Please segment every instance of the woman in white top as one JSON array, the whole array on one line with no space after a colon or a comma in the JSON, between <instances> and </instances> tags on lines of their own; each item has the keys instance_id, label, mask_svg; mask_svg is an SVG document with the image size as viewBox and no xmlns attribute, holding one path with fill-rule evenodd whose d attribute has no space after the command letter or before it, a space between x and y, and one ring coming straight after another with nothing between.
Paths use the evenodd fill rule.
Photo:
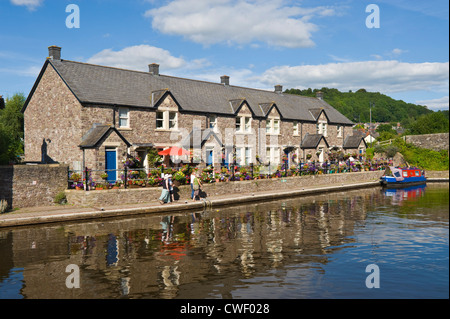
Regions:
<instances>
[{"instance_id":1,"label":"woman in white top","mask_svg":"<svg viewBox=\"0 0 450 319\"><path fill-rule=\"evenodd\" d=\"M190 176L191 193L191 199L194 200L194 180L196 176L195 172L193 169Z\"/></svg>"}]
</instances>

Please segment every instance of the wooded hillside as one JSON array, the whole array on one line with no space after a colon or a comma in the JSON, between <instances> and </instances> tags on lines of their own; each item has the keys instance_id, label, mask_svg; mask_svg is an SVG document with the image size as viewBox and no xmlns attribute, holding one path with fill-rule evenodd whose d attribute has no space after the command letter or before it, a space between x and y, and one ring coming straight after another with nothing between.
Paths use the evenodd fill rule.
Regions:
<instances>
[{"instance_id":1,"label":"wooded hillside","mask_svg":"<svg viewBox=\"0 0 450 319\"><path fill-rule=\"evenodd\" d=\"M372 108L372 122L399 122L408 127L411 122L416 120L422 115L428 114L433 112L424 106L408 103L401 100L396 100L386 95L376 92L367 92L364 88L354 92L341 92L337 89L329 88L314 89L309 88L304 90L296 89L289 89L285 91L287 93L315 97L317 91L322 91L324 100L352 121L356 123L368 123L370 120L370 103L375 104Z\"/></svg>"}]
</instances>

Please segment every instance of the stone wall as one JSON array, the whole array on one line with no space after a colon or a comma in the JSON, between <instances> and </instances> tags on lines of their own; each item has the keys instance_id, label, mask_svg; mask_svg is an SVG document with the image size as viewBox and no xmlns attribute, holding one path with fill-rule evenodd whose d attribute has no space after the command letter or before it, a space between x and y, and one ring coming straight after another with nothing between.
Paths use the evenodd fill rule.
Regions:
<instances>
[{"instance_id":1,"label":"stone wall","mask_svg":"<svg viewBox=\"0 0 450 319\"><path fill-rule=\"evenodd\" d=\"M82 106L50 64L49 63L24 113L24 125L25 161L30 162L37 162L50 164L55 162L68 164L72 165L73 161L82 161L82 152L78 146L81 142L81 137L86 131L81 131L81 114Z\"/></svg>"},{"instance_id":2,"label":"stone wall","mask_svg":"<svg viewBox=\"0 0 450 319\"><path fill-rule=\"evenodd\" d=\"M405 141L418 147L429 149L437 151L444 150L449 150L449 133L441 133L437 134L431 134L415 135L411 135L405 136Z\"/></svg>"},{"instance_id":3,"label":"stone wall","mask_svg":"<svg viewBox=\"0 0 450 319\"><path fill-rule=\"evenodd\" d=\"M274 192L294 190L300 190L307 187L338 185L342 184L366 182L377 181L384 171L375 171L373 172L363 172L320 175L269 179L263 179L248 181L242 181L219 183L204 184L202 190L209 196L226 196L231 197L235 194L255 194L263 192ZM120 189L86 191L66 190L66 194L69 204L85 206L93 206L98 208L108 206L146 203L157 200L161 193L161 187L156 187L152 188ZM183 185L175 188L175 199L183 201L190 200L191 189L189 185Z\"/></svg>"},{"instance_id":4,"label":"stone wall","mask_svg":"<svg viewBox=\"0 0 450 319\"><path fill-rule=\"evenodd\" d=\"M47 165L26 165L0 166L0 199L6 199L11 208L17 208L54 205L53 201L56 195L67 188L67 183L68 165L49 164Z\"/></svg>"}]
</instances>

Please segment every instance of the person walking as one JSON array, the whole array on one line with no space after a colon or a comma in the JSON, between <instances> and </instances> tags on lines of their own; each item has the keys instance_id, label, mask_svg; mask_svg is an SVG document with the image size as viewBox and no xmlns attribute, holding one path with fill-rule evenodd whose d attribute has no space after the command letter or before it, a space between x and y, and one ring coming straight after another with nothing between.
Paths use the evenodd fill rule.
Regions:
<instances>
[{"instance_id":1,"label":"person walking","mask_svg":"<svg viewBox=\"0 0 450 319\"><path fill-rule=\"evenodd\" d=\"M173 183L172 176L170 173L168 176L168 181L170 197L172 202L174 202L174 196Z\"/></svg>"},{"instance_id":2,"label":"person walking","mask_svg":"<svg viewBox=\"0 0 450 319\"><path fill-rule=\"evenodd\" d=\"M164 179L162 185L162 190L160 198L159 197L160 204L170 203L170 193L169 188L170 190L168 174L167 173L164 177Z\"/></svg>"},{"instance_id":3,"label":"person walking","mask_svg":"<svg viewBox=\"0 0 450 319\"><path fill-rule=\"evenodd\" d=\"M193 183L194 194L193 197L193 201L195 201L197 200L197 196L200 200L200 196L199 196L202 184L200 180L200 175L198 172L195 176Z\"/></svg>"},{"instance_id":4,"label":"person walking","mask_svg":"<svg viewBox=\"0 0 450 319\"><path fill-rule=\"evenodd\" d=\"M190 176L191 193L191 199L194 200L194 180L196 176L196 174L195 169L193 169Z\"/></svg>"}]
</instances>

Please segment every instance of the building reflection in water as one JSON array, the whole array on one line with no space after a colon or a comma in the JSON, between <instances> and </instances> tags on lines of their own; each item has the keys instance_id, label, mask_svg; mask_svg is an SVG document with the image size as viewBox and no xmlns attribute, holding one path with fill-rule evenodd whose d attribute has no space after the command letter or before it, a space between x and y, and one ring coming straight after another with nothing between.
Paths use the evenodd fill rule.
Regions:
<instances>
[{"instance_id":1,"label":"building reflection in water","mask_svg":"<svg viewBox=\"0 0 450 319\"><path fill-rule=\"evenodd\" d=\"M341 193L335 193L312 197L307 197L199 212L157 216L151 215L137 217L13 229L0 231L0 282L7 280L12 269L22 268L22 283L16 293L26 298L229 298L234 288L242 286L245 280L276 273L277 269L293 265L305 269L316 268L327 263L330 254L353 241L355 225L365 222L367 211L390 200L379 188ZM69 263L80 266L80 289L69 289L64 285L68 274L64 271Z\"/></svg>"}]
</instances>

